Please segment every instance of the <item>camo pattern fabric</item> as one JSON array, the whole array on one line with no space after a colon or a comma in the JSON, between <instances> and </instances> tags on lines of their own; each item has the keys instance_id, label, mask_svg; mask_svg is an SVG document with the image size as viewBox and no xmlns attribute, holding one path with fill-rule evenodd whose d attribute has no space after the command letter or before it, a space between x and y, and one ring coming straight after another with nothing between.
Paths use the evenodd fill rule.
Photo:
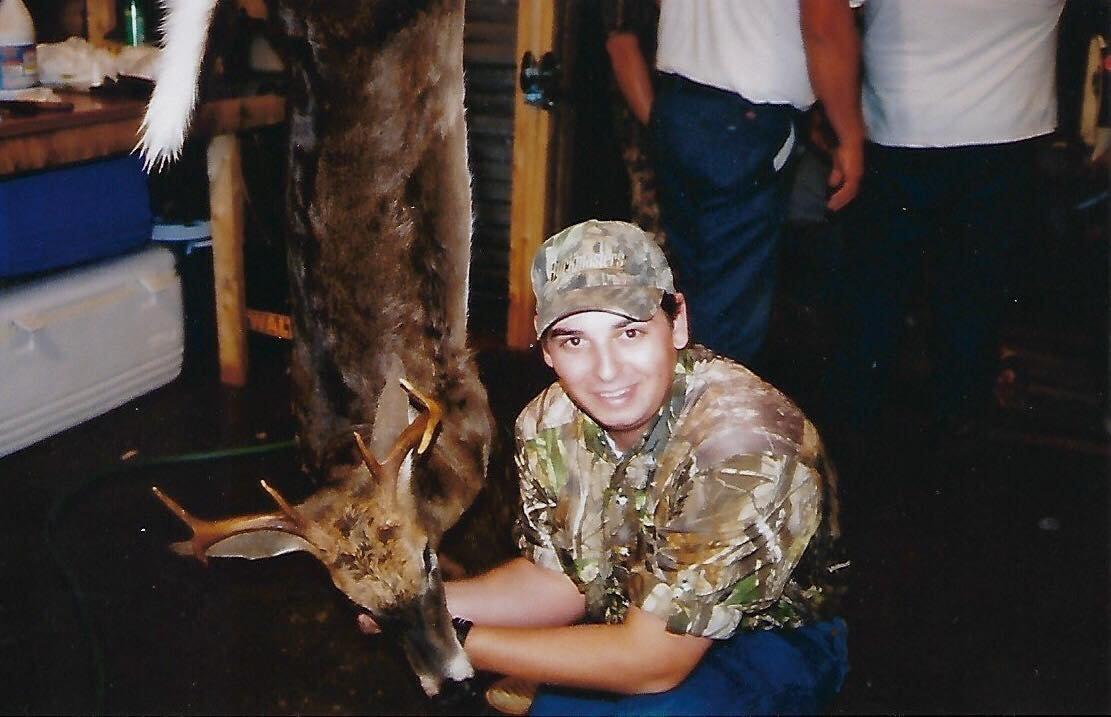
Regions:
<instances>
[{"instance_id":1,"label":"camo pattern fabric","mask_svg":"<svg viewBox=\"0 0 1111 717\"><path fill-rule=\"evenodd\" d=\"M531 278L537 305L536 329L539 335L561 318L576 312L595 310L617 313L638 320L649 320L660 304L664 292L675 293L675 288L671 269L662 251L643 230L631 223L620 221L601 221L592 219L570 226L549 238L538 250L531 269Z\"/></svg>"},{"instance_id":2,"label":"camo pattern fabric","mask_svg":"<svg viewBox=\"0 0 1111 717\"><path fill-rule=\"evenodd\" d=\"M632 221L651 235L663 247L665 240L657 198L656 178L650 155L650 138L648 128L642 125L632 114L614 79L610 93L614 132L628 177L630 193L630 212ZM654 68L659 9L655 0L603 0L600 4L602 26L607 35L614 33L629 33L636 36L647 67Z\"/></svg>"},{"instance_id":3,"label":"camo pattern fabric","mask_svg":"<svg viewBox=\"0 0 1111 717\"><path fill-rule=\"evenodd\" d=\"M663 618L670 632L723 639L741 630L795 626L827 617L836 588L831 575L842 567L828 564L836 529L834 478L814 427L788 398L742 366L697 346L680 351L671 395L637 447L619 455L604 431L572 403L556 382L525 407L516 423L516 457L524 506L519 525L519 544L525 556L536 564L566 573L586 597L588 619L597 622L622 622L630 604Z\"/></svg>"}]
</instances>

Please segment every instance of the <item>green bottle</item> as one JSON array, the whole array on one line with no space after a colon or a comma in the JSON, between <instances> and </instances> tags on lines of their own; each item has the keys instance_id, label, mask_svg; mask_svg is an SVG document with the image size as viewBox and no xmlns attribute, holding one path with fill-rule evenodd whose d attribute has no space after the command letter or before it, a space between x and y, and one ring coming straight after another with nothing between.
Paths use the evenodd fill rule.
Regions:
<instances>
[{"instance_id":1,"label":"green bottle","mask_svg":"<svg viewBox=\"0 0 1111 717\"><path fill-rule=\"evenodd\" d=\"M124 43L130 46L142 45L146 39L145 14L140 0L123 0L122 18Z\"/></svg>"}]
</instances>

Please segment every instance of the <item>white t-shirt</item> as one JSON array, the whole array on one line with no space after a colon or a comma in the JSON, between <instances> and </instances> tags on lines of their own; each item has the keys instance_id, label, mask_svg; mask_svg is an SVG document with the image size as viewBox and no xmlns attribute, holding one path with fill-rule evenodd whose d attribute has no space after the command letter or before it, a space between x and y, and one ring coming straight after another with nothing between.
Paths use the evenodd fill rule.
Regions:
<instances>
[{"instance_id":1,"label":"white t-shirt","mask_svg":"<svg viewBox=\"0 0 1111 717\"><path fill-rule=\"evenodd\" d=\"M1065 0L868 0L864 4L863 64L863 109L870 140L882 145L909 147L941 147L1000 143L1030 138L1052 132L1056 125L1055 69L1056 27Z\"/></svg>"},{"instance_id":2,"label":"white t-shirt","mask_svg":"<svg viewBox=\"0 0 1111 717\"><path fill-rule=\"evenodd\" d=\"M802 41L798 0L661 0L656 64L659 70L680 75L696 82L734 92L755 103L790 104L800 109L807 109L815 100L809 79Z\"/></svg>"}]
</instances>

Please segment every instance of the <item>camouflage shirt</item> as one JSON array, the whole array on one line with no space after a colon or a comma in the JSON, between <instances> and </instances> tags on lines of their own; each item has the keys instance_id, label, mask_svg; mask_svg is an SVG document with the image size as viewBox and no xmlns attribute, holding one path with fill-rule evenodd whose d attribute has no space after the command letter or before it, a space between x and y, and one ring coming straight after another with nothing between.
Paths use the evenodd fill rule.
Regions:
<instances>
[{"instance_id":1,"label":"camouflage shirt","mask_svg":"<svg viewBox=\"0 0 1111 717\"><path fill-rule=\"evenodd\" d=\"M523 501L519 542L525 556L537 564L567 573L585 596L589 620L621 623L630 604L665 619L668 631L724 639L743 629L795 626L826 615L832 589L829 552L835 530L833 480L814 427L787 397L740 365L697 346L680 352L670 397L638 445L621 455L601 428L572 402L556 382L524 408L516 423L516 455Z\"/></svg>"}]
</instances>

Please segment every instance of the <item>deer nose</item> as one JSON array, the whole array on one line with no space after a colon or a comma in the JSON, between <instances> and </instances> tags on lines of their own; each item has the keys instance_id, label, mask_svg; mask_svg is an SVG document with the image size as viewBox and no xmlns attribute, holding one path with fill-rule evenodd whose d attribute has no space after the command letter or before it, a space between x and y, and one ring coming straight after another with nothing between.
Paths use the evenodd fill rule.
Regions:
<instances>
[{"instance_id":1,"label":"deer nose","mask_svg":"<svg viewBox=\"0 0 1111 717\"><path fill-rule=\"evenodd\" d=\"M364 611L359 613L357 616L356 622L361 632L367 635L376 635L382 633L382 628L375 619L368 613Z\"/></svg>"}]
</instances>

